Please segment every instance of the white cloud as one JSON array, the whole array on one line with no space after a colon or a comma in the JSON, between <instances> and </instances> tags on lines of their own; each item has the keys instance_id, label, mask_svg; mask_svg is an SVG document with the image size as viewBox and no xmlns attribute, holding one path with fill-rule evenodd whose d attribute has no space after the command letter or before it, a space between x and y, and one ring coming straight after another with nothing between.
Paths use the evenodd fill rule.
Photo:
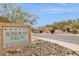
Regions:
<instances>
[{"instance_id":1,"label":"white cloud","mask_svg":"<svg viewBox=\"0 0 79 59\"><path fill-rule=\"evenodd\" d=\"M61 3L61 5L64 5L65 6L69 4L65 3Z\"/></svg>"},{"instance_id":2,"label":"white cloud","mask_svg":"<svg viewBox=\"0 0 79 59\"><path fill-rule=\"evenodd\" d=\"M79 9L69 8L70 9L64 8L53 8L49 9L43 9L38 12L45 13L70 13L79 12Z\"/></svg>"}]
</instances>

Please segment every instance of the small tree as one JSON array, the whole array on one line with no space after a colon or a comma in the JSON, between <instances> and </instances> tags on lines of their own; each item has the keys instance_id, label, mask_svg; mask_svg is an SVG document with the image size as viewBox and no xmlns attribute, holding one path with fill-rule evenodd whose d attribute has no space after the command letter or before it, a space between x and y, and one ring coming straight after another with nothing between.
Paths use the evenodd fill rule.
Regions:
<instances>
[{"instance_id":1,"label":"small tree","mask_svg":"<svg viewBox=\"0 0 79 59\"><path fill-rule=\"evenodd\" d=\"M25 23L23 22L28 23L29 21L30 24L34 24L36 21L36 17L31 14L28 12L23 11L19 5L8 3L3 3L5 4L0 4L0 11L1 15L7 17L11 23Z\"/></svg>"}]
</instances>

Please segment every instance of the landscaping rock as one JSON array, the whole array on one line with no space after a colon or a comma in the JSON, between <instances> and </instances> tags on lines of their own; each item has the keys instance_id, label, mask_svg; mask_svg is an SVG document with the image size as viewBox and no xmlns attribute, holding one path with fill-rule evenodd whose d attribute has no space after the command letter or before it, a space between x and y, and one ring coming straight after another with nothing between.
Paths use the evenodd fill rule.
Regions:
<instances>
[{"instance_id":1,"label":"landscaping rock","mask_svg":"<svg viewBox=\"0 0 79 59\"><path fill-rule=\"evenodd\" d=\"M61 46L55 43L53 43L46 41L40 40L36 40L32 42L31 46L28 46L16 49L12 51L8 51L2 54L0 54L0 55L5 56L79 56L79 52L77 51L72 51L72 50Z\"/></svg>"}]
</instances>

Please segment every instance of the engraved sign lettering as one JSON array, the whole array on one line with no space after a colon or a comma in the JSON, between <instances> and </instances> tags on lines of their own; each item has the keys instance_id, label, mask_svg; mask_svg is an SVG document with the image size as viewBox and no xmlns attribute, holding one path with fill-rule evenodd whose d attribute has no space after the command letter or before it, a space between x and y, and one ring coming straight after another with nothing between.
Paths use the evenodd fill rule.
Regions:
<instances>
[{"instance_id":1,"label":"engraved sign lettering","mask_svg":"<svg viewBox=\"0 0 79 59\"><path fill-rule=\"evenodd\" d=\"M21 44L26 43L26 42L29 37L27 36L29 36L28 33L29 32L28 28L22 28L10 27L4 27L3 30L3 48L5 48L15 46Z\"/></svg>"}]
</instances>

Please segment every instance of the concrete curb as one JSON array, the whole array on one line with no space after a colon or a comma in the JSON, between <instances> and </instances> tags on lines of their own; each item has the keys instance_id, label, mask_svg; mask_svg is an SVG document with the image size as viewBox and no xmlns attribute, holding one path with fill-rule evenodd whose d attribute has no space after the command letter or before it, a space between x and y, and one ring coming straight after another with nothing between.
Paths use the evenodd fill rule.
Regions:
<instances>
[{"instance_id":1,"label":"concrete curb","mask_svg":"<svg viewBox=\"0 0 79 59\"><path fill-rule=\"evenodd\" d=\"M62 46L70 49L74 51L79 51L79 45L70 43L60 41L56 40L47 39L47 38L36 37L34 36L33 38L39 39L51 42L56 43Z\"/></svg>"},{"instance_id":2,"label":"concrete curb","mask_svg":"<svg viewBox=\"0 0 79 59\"><path fill-rule=\"evenodd\" d=\"M79 34L54 34L57 35L63 35L74 36L79 36Z\"/></svg>"},{"instance_id":3,"label":"concrete curb","mask_svg":"<svg viewBox=\"0 0 79 59\"><path fill-rule=\"evenodd\" d=\"M79 34L51 34L47 33L43 33L41 34L48 35L62 35L73 36L79 36Z\"/></svg>"}]
</instances>

